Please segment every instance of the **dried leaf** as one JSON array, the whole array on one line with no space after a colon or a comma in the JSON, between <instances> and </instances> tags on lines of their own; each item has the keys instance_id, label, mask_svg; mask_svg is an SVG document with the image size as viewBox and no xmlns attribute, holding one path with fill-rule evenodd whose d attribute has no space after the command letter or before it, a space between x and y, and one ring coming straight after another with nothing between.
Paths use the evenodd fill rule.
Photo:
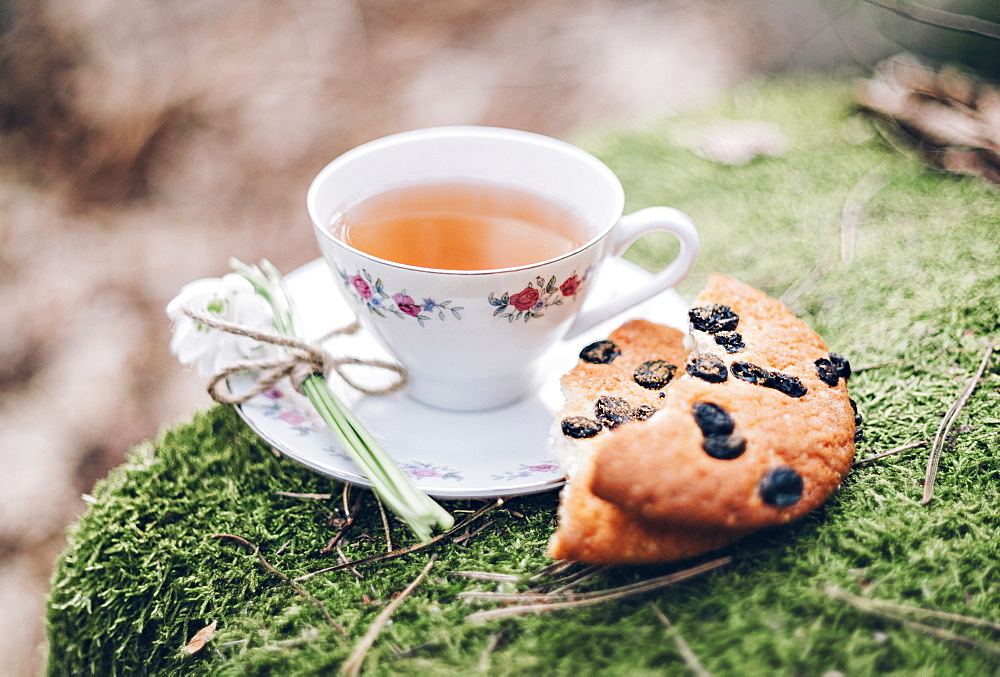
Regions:
<instances>
[{"instance_id":1,"label":"dried leaf","mask_svg":"<svg viewBox=\"0 0 1000 677\"><path fill-rule=\"evenodd\" d=\"M212 623L198 631L184 647L183 652L190 655L197 653L203 649L206 644L214 638L217 625L217 621L213 621Z\"/></svg>"}]
</instances>

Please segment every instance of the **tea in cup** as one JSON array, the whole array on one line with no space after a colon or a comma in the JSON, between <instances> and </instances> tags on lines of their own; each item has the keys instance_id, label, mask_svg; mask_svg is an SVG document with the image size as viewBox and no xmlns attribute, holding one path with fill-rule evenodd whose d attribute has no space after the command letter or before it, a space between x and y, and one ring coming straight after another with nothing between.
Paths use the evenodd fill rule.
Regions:
<instances>
[{"instance_id":1,"label":"tea in cup","mask_svg":"<svg viewBox=\"0 0 1000 677\"><path fill-rule=\"evenodd\" d=\"M537 388L538 360L556 342L574 336L656 294L676 285L691 270L699 250L699 234L690 219L676 208L652 207L623 216L624 192L615 174L595 157L570 144L534 133L489 127L444 127L405 132L373 141L345 153L322 170L308 189L307 207L320 248L339 289L367 331L409 371L408 394L421 403L448 410L473 411L508 405ZM585 302L605 258L620 255L642 234L667 231L681 243L676 259L641 286L621 290L610 299L595 305ZM600 285L615 285L614 279L601 279Z\"/></svg>"}]
</instances>

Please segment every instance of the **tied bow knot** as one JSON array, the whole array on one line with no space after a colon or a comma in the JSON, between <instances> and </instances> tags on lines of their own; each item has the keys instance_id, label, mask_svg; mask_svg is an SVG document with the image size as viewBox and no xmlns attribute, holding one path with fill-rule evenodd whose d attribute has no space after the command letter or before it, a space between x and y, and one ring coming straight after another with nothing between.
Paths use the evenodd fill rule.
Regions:
<instances>
[{"instance_id":1,"label":"tied bow knot","mask_svg":"<svg viewBox=\"0 0 1000 677\"><path fill-rule=\"evenodd\" d=\"M285 354L281 357L266 359L247 359L221 369L212 377L207 387L208 392L215 401L225 404L241 404L271 390L282 379L288 376L294 389L303 395L302 385L307 378L316 375L326 377L332 370L351 387L365 394L388 394L403 388L408 380L408 374L403 366L382 360L332 356L318 344L333 336L353 334L360 327L356 321L347 326L328 333L316 343L310 343L287 336L259 330L225 321L212 314L185 307L183 313L200 324L218 330L285 348ZM348 365L364 366L390 371L396 375L396 380L385 387L372 388L359 383L343 368ZM229 378L242 372L256 372L256 378L251 388L245 392L234 393L227 383Z\"/></svg>"}]
</instances>

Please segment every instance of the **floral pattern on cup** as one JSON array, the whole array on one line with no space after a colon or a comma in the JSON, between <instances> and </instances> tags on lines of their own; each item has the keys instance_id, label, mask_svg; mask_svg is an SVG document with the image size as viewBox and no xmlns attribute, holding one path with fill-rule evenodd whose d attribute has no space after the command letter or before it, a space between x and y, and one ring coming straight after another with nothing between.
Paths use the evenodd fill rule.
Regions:
<instances>
[{"instance_id":1,"label":"floral pattern on cup","mask_svg":"<svg viewBox=\"0 0 1000 677\"><path fill-rule=\"evenodd\" d=\"M386 291L381 277L376 279L366 270L362 270L350 276L344 271L338 270L345 287L354 291L359 301L365 305L369 311L381 317L386 317L386 313L390 313L402 319L412 317L422 326L436 314L438 319L444 321L450 312L455 319L461 319L462 306L451 306L452 300L438 302L429 298L417 301L403 289L396 293L391 294Z\"/></svg>"},{"instance_id":2,"label":"floral pattern on cup","mask_svg":"<svg viewBox=\"0 0 1000 677\"><path fill-rule=\"evenodd\" d=\"M521 290L514 293L505 292L499 299L494 293L489 294L488 302L495 307L494 316L505 318L510 322L517 320L529 321L534 318L541 318L548 307L562 305L564 299L575 297L581 286L590 276L593 268L588 268L582 277L574 271L572 275L559 283L554 275L547 281L541 277L537 277Z\"/></svg>"}]
</instances>

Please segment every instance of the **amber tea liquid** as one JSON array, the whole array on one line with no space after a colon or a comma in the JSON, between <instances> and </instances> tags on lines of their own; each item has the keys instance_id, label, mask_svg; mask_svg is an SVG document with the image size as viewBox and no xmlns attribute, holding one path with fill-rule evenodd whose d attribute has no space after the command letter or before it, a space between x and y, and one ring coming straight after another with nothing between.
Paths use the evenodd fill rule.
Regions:
<instances>
[{"instance_id":1,"label":"amber tea liquid","mask_svg":"<svg viewBox=\"0 0 1000 677\"><path fill-rule=\"evenodd\" d=\"M334 235L356 249L382 259L419 267L450 270L488 270L523 266L555 258L573 251L589 239L585 222L568 208L542 197L520 189L494 184L452 181L408 185L389 189L362 200L336 215L330 227Z\"/></svg>"}]
</instances>

